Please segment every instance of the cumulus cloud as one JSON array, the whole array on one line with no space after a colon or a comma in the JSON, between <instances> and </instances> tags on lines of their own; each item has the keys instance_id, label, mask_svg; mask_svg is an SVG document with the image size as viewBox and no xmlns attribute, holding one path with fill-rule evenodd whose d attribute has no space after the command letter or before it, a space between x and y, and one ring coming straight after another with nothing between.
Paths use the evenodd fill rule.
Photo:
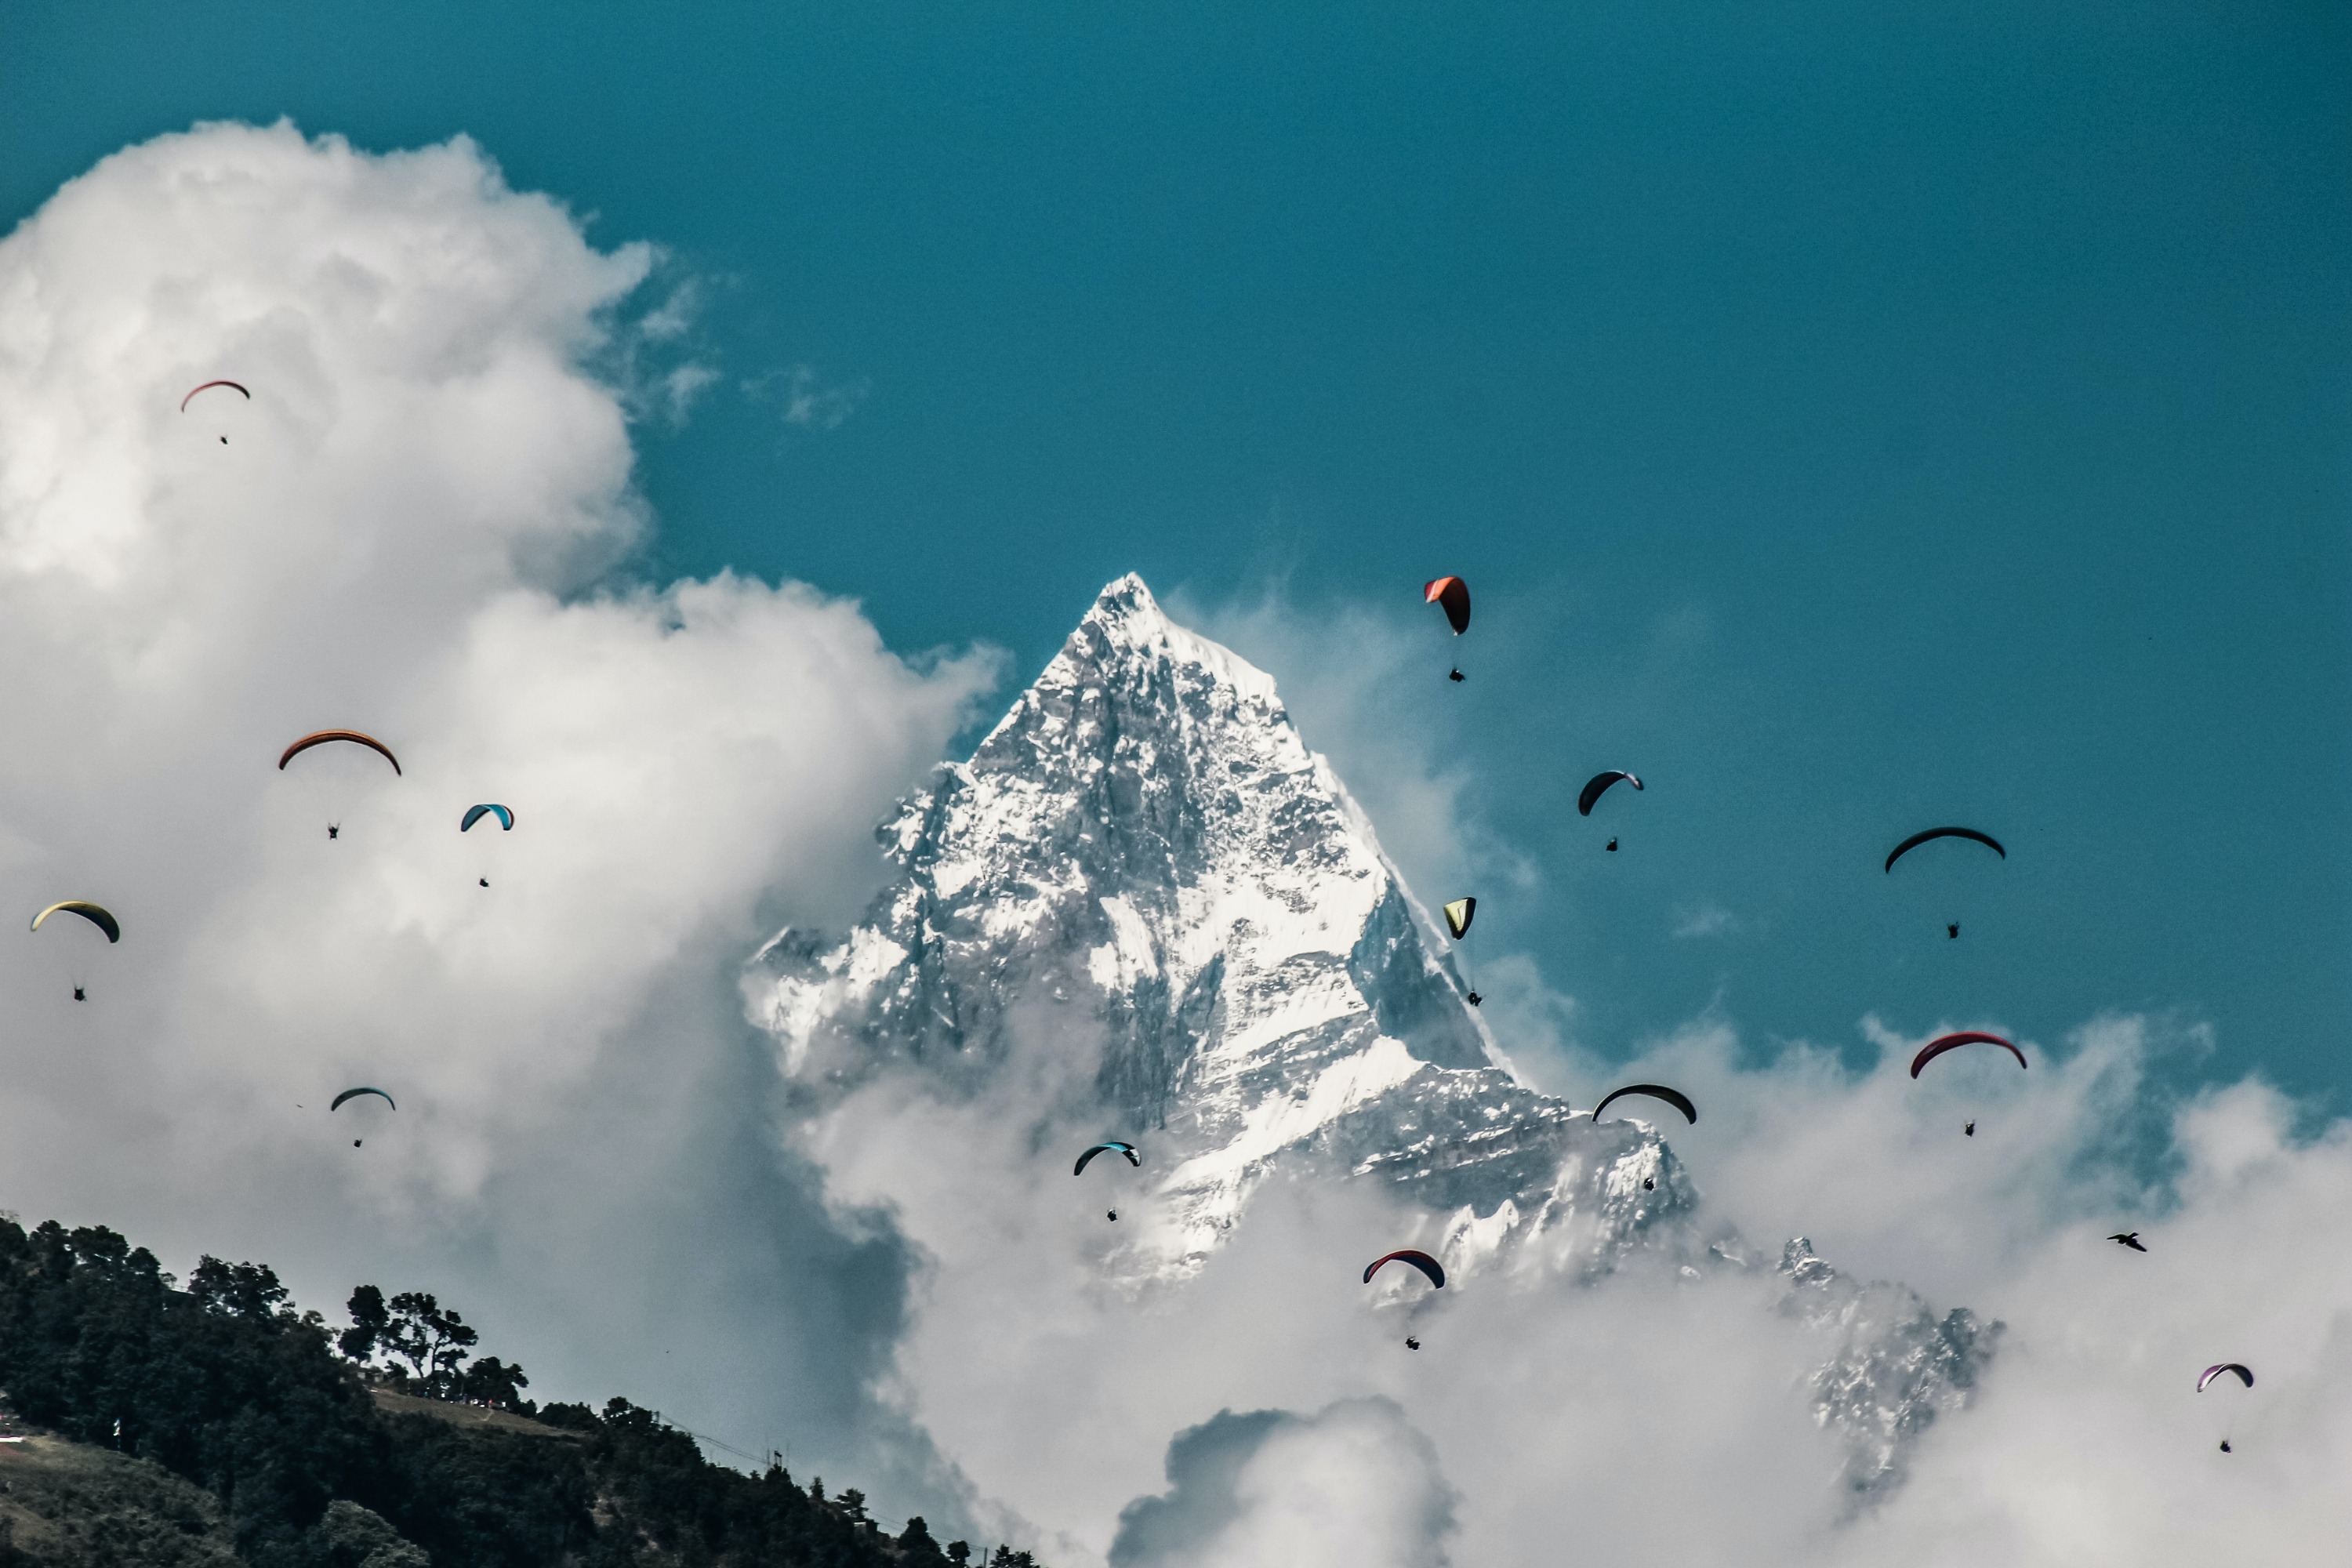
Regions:
<instances>
[{"instance_id":1,"label":"cumulus cloud","mask_svg":"<svg viewBox=\"0 0 2352 1568\"><path fill-rule=\"evenodd\" d=\"M1169 1492L1129 1505L1108 1556L1112 1568L1206 1568L1212 1564L1285 1563L1302 1568L1370 1568L1441 1563L1454 1526L1452 1492L1438 1474L1434 1450L1391 1400L1371 1398L1338 1402L1308 1418L1277 1411L1223 1412L1171 1441L1167 1460Z\"/></svg>"},{"instance_id":2,"label":"cumulus cloud","mask_svg":"<svg viewBox=\"0 0 2352 1568\"><path fill-rule=\"evenodd\" d=\"M2352 1310L2352 1265L2323 1245L2352 1181L2352 1136L2296 1140L2289 1106L2256 1084L2214 1089L2179 1108L2168 1132L2168 1178L2138 1177L2113 1130L2145 1103L2147 1064L2169 1045L2144 1020L2100 1018L2063 1041L2032 1042L2032 1072L1948 1058L1952 1072L1907 1078L1913 1037L1883 1030L1885 1058L1863 1071L1802 1045L1760 1065L1716 1021L1574 1086L1583 1104L1615 1078L1664 1079L1694 1093L1702 1121L1669 1133L1705 1194L1693 1230L1747 1264L1690 1266L1696 1248L1666 1248L1591 1285L1528 1267L1458 1273L1444 1291L1363 1289L1355 1275L1379 1249L1440 1240L1443 1218L1397 1207L1363 1184L1274 1181L1200 1274L1181 1285L1122 1285L1124 1248L1155 1223L1148 1175L1117 1166L1080 1191L1053 1152L1095 1131L1081 1110L1090 1056L1071 1035L1038 1028L995 1081L968 1092L895 1073L865 1086L818 1121L812 1151L842 1202L887 1213L924 1260L892 1366L895 1397L979 1489L982 1517L1060 1563L1518 1563L1559 1557L1733 1564L2082 1560L2086 1542L2130 1543L2111 1560L2160 1564L2210 1562L2232 1538L2263 1541L2282 1560L2341 1535L2352 1511L2324 1477L2352 1457L2352 1424L2339 1415ZM1910 1281L1931 1316L1964 1305L1998 1328L1990 1369L1908 1454L1903 1484L1860 1500L1843 1489L1843 1439L1820 1423L1816 1378L1848 1327L1787 1310L1780 1244L1801 1231L1849 1278ZM2197 1371L2221 1358L2256 1365L2257 1388L2192 1392ZM2105 1240L2114 1229L2140 1230L2145 1257ZM1901 1292L1858 1297L1865 1314L1900 1303ZM1377 1523L1377 1547L1348 1531Z\"/></svg>"},{"instance_id":3,"label":"cumulus cloud","mask_svg":"<svg viewBox=\"0 0 2352 1568\"><path fill-rule=\"evenodd\" d=\"M51 929L0 945L0 1183L18 1211L119 1225L186 1266L199 1248L277 1261L310 1303L333 1309L359 1279L442 1289L556 1394L625 1393L751 1441L824 1438L782 1418L796 1401L854 1448L870 1405L860 1384L890 1331L903 1265L888 1240L832 1227L766 1132L755 1049L731 1004L730 968L776 918L838 915L871 884L869 825L932 759L995 673L989 657L896 658L853 604L729 575L642 589L612 585L651 522L632 481L630 355L682 338L690 301L676 292L632 324L653 251L593 249L555 201L511 190L469 142L377 157L290 129L219 125L127 149L67 186L0 245L0 877L25 912L66 896L99 899L123 919L121 946L76 953L73 932ZM274 768L287 741L333 725L383 736L404 764L347 770L326 748ZM400 1110L327 1113L327 1098L357 1081L391 1089ZM487 799L515 808L515 831L457 833L459 812ZM179 407L189 387L223 376L252 392L212 391ZM75 1003L60 964L83 968L89 1000Z\"/></svg>"}]
</instances>

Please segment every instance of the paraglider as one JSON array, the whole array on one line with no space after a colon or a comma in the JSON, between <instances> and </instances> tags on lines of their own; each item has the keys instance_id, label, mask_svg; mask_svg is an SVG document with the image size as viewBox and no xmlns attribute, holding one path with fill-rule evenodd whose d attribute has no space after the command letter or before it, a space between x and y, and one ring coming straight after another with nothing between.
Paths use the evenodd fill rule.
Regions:
<instances>
[{"instance_id":1,"label":"paraglider","mask_svg":"<svg viewBox=\"0 0 2352 1568\"><path fill-rule=\"evenodd\" d=\"M94 902L76 900L58 902L45 908L33 917L28 930L37 933L51 915L63 912L77 915L104 935L109 946L120 942L121 925L110 912ZM89 938L55 939L58 955L66 969L73 1001L87 1001L87 960L95 951Z\"/></svg>"},{"instance_id":2,"label":"paraglider","mask_svg":"<svg viewBox=\"0 0 2352 1568\"><path fill-rule=\"evenodd\" d=\"M2249 1367L2242 1363L2231 1363L2210 1365L2198 1379L2197 1391L2200 1395L2211 1383L2226 1375L2233 1374L2240 1379L2244 1387L2250 1390L2254 1384L2254 1375ZM2233 1451L2228 1438L2224 1436L2220 1441L2220 1451L2226 1453Z\"/></svg>"},{"instance_id":3,"label":"paraglider","mask_svg":"<svg viewBox=\"0 0 2352 1568\"><path fill-rule=\"evenodd\" d=\"M2106 1238L2132 1250L2145 1254L2148 1250L2139 1240L2137 1231L2127 1233L2118 1233L2112 1235Z\"/></svg>"},{"instance_id":4,"label":"paraglider","mask_svg":"<svg viewBox=\"0 0 2352 1568\"><path fill-rule=\"evenodd\" d=\"M1621 781L1630 784L1637 793L1644 789L1641 780L1631 773L1619 770L1608 770L1597 774L1586 783L1580 793L1578 805L1580 815L1589 816L1599 800L1609 789Z\"/></svg>"},{"instance_id":5,"label":"paraglider","mask_svg":"<svg viewBox=\"0 0 2352 1568\"><path fill-rule=\"evenodd\" d=\"M389 1094L381 1089L366 1086L360 1086L346 1089L336 1095L330 1104L331 1112L338 1110L347 1101L361 1096L375 1096L383 1100L388 1107L396 1111L396 1104ZM352 1145L355 1149L362 1146L363 1140L354 1138Z\"/></svg>"},{"instance_id":6,"label":"paraglider","mask_svg":"<svg viewBox=\"0 0 2352 1568\"><path fill-rule=\"evenodd\" d=\"M1976 1121L1971 1118L1964 1126L1964 1136L1973 1138L1976 1129Z\"/></svg>"},{"instance_id":7,"label":"paraglider","mask_svg":"<svg viewBox=\"0 0 2352 1568\"><path fill-rule=\"evenodd\" d=\"M339 839L341 808L366 785L365 776L373 764L358 765L345 746L377 754L393 767L397 777L404 774L401 763L390 748L372 736L352 730L326 730L307 734L287 746L277 767L283 773L297 757L332 745L333 751L312 757L297 775L328 816L328 837Z\"/></svg>"},{"instance_id":8,"label":"paraglider","mask_svg":"<svg viewBox=\"0 0 2352 1568\"><path fill-rule=\"evenodd\" d=\"M1424 586L1424 602L1440 604L1456 637L1466 632L1471 614L1469 594L1465 583L1457 576L1446 576L1428 582ZM1457 663L1449 672L1449 680L1458 683L1465 679Z\"/></svg>"},{"instance_id":9,"label":"paraglider","mask_svg":"<svg viewBox=\"0 0 2352 1568\"><path fill-rule=\"evenodd\" d=\"M1405 1342L1406 1348L1410 1351L1418 1351L1421 1347L1421 1342L1416 1336L1407 1335Z\"/></svg>"},{"instance_id":10,"label":"paraglider","mask_svg":"<svg viewBox=\"0 0 2352 1568\"><path fill-rule=\"evenodd\" d=\"M1474 919L1477 901L1475 897L1465 897L1442 905L1442 911L1448 931L1457 944L1465 939ZM1480 1005L1482 998L1473 986L1465 992L1465 1000L1473 1006Z\"/></svg>"},{"instance_id":11,"label":"paraglider","mask_svg":"<svg viewBox=\"0 0 2352 1568\"><path fill-rule=\"evenodd\" d=\"M1910 1068L1910 1076L1916 1079L1924 1067L1934 1058L1959 1047L1979 1043L1996 1045L2009 1051L2017 1060L2022 1069L2028 1063L2021 1050L2011 1041L1997 1035L1980 1031L1964 1031L1943 1036L1930 1042L1916 1054Z\"/></svg>"},{"instance_id":12,"label":"paraglider","mask_svg":"<svg viewBox=\"0 0 2352 1568\"><path fill-rule=\"evenodd\" d=\"M225 380L213 380L202 384L190 391L184 397L180 407L184 415L188 409L189 404L198 395L211 388L223 388L236 391L250 402L251 395L247 389L236 382ZM218 437L220 444L227 445L227 436L224 434Z\"/></svg>"},{"instance_id":13,"label":"paraglider","mask_svg":"<svg viewBox=\"0 0 2352 1568\"><path fill-rule=\"evenodd\" d=\"M1695 1104L1680 1091L1667 1086L1650 1084L1633 1084L1615 1089L1603 1098L1593 1112L1593 1119L1597 1122L1609 1105L1622 1097L1638 1095L1659 1100L1679 1110L1690 1124L1695 1125L1697 1118Z\"/></svg>"},{"instance_id":14,"label":"paraglider","mask_svg":"<svg viewBox=\"0 0 2352 1568\"><path fill-rule=\"evenodd\" d=\"M1948 922L1948 938L1956 940L1959 933L1959 926L1958 922Z\"/></svg>"},{"instance_id":15,"label":"paraglider","mask_svg":"<svg viewBox=\"0 0 2352 1568\"><path fill-rule=\"evenodd\" d=\"M2248 1367L2242 1363L2215 1363L2208 1367L2200 1377L2196 1391L2201 1394L2209 1384L2223 1374L2235 1374L2247 1389L2251 1389L2254 1383L2254 1375Z\"/></svg>"},{"instance_id":16,"label":"paraglider","mask_svg":"<svg viewBox=\"0 0 2352 1568\"><path fill-rule=\"evenodd\" d=\"M1607 842L1604 847L1607 852L1616 852L1619 846L1617 838L1612 837Z\"/></svg>"},{"instance_id":17,"label":"paraglider","mask_svg":"<svg viewBox=\"0 0 2352 1568\"><path fill-rule=\"evenodd\" d=\"M1979 843L1991 848L2005 860L2006 851L2000 842L1989 835L1975 829L1960 826L1943 826L1929 829L1915 834L1902 841L1885 857L1885 870L1891 873L1894 865L1910 851L1926 843L1944 837L1958 837Z\"/></svg>"},{"instance_id":18,"label":"paraglider","mask_svg":"<svg viewBox=\"0 0 2352 1568\"><path fill-rule=\"evenodd\" d=\"M1444 1269L1437 1260L1425 1252L1415 1249L1402 1249L1383 1255L1367 1266L1362 1274L1363 1282L1370 1285L1380 1268L1392 1261L1405 1263L1421 1271L1429 1280L1433 1288L1443 1289L1445 1282Z\"/></svg>"},{"instance_id":19,"label":"paraglider","mask_svg":"<svg viewBox=\"0 0 2352 1568\"><path fill-rule=\"evenodd\" d=\"M1125 1142L1110 1141L1098 1143L1088 1148L1078 1157L1074 1168L1074 1175L1082 1174L1087 1165L1097 1155L1108 1152L1123 1154L1131 1166L1139 1167L1139 1157L1134 1146Z\"/></svg>"},{"instance_id":20,"label":"paraglider","mask_svg":"<svg viewBox=\"0 0 2352 1568\"><path fill-rule=\"evenodd\" d=\"M499 822L503 832L510 832L514 825L514 815L509 807L497 804L478 804L464 813L459 830L465 834L487 816L494 816ZM489 885L486 876L480 876L478 884L486 889Z\"/></svg>"}]
</instances>

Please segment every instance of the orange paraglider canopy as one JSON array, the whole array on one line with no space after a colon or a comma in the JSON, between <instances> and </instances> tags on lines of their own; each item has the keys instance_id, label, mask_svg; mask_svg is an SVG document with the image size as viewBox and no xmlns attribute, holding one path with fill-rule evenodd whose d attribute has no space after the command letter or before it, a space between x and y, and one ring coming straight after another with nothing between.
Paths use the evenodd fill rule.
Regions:
<instances>
[{"instance_id":1,"label":"orange paraglider canopy","mask_svg":"<svg viewBox=\"0 0 2352 1568\"><path fill-rule=\"evenodd\" d=\"M332 742L348 742L372 749L382 755L394 766L396 774L402 774L401 765L392 751L381 742L364 733L349 730L329 730L308 734L289 745L282 754L278 766L281 772L295 756L312 747Z\"/></svg>"},{"instance_id":2,"label":"orange paraglider canopy","mask_svg":"<svg viewBox=\"0 0 2352 1568\"><path fill-rule=\"evenodd\" d=\"M1446 576L1426 583L1424 589L1424 602L1441 604L1455 636L1466 632L1471 615L1469 594L1465 583L1457 576Z\"/></svg>"}]
</instances>

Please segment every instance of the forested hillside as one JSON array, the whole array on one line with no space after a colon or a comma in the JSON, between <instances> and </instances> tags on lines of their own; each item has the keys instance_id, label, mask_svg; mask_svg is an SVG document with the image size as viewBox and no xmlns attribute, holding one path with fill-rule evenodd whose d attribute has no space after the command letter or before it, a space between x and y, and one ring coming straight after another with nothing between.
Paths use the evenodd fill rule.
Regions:
<instances>
[{"instance_id":1,"label":"forested hillside","mask_svg":"<svg viewBox=\"0 0 2352 1568\"><path fill-rule=\"evenodd\" d=\"M604 1407L530 1405L521 1368L470 1356L476 1331L428 1295L355 1290L347 1329L295 1308L269 1268L203 1258L184 1287L112 1230L0 1223L0 1384L13 1432L31 1439L0 1448L0 1563L152 1568L236 1560L258 1568L910 1568L984 1561L993 1568L1034 1568L1029 1554L999 1549L983 1560L963 1542L938 1543L919 1517L891 1536L867 1516L860 1493L799 1485L778 1465L754 1476L708 1462L692 1436L619 1398Z\"/></svg>"}]
</instances>

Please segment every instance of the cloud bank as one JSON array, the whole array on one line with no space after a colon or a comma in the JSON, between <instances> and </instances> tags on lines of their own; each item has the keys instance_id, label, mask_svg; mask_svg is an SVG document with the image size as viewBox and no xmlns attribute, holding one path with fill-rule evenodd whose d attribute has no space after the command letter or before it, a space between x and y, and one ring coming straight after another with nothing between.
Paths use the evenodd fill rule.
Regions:
<instances>
[{"instance_id":1,"label":"cloud bank","mask_svg":"<svg viewBox=\"0 0 2352 1568\"><path fill-rule=\"evenodd\" d=\"M556 202L512 190L467 141L380 157L290 129L218 125L126 150L64 188L0 247L0 883L22 917L62 897L94 898L121 916L121 944L93 949L60 921L0 944L0 1200L27 1215L116 1224L186 1267L200 1249L276 1261L309 1303L334 1310L358 1279L441 1289L555 1394L626 1393L751 1445L766 1436L821 1462L827 1435L864 1463L865 1377L890 1330L901 1267L886 1238L844 1237L773 1150L759 1097L767 1081L731 1001L730 967L774 919L848 909L871 879L869 825L938 752L995 669L986 656L899 659L851 604L731 576L631 588L616 574L650 525L633 478L629 410L680 405L678 370L653 367L691 294L643 303L650 249L595 250ZM339 725L383 737L404 771L317 751L275 769L295 735ZM517 827L457 833L459 813L479 800L511 805ZM325 1107L352 1083L383 1085L400 1108Z\"/></svg>"},{"instance_id":2,"label":"cloud bank","mask_svg":"<svg viewBox=\"0 0 2352 1568\"><path fill-rule=\"evenodd\" d=\"M1055 1563L1303 1564L1659 1561L1698 1563L2209 1562L2259 1541L2272 1557L2311 1556L2352 1527L2352 1505L2325 1479L2352 1458L2339 1408L2352 1267L2325 1242L2352 1173L2352 1133L2298 1134L2293 1107L2252 1080L2170 1099L2152 1074L2171 1058L2210 1055L2205 1031L2130 1016L2095 1016L2062 1039L2027 1039L2028 1072L2000 1052L1952 1055L1915 1082L1907 1063L1932 1034L2002 1019L1860 1020L1865 1066L1826 1043L1755 1044L1713 1016L1612 1062L1578 1049L1564 1027L1571 1010L1528 958L1491 957L1481 971L1518 988L1545 1037L1497 1027L1527 1072L1580 1106L1622 1081L1669 1081L1696 1097L1702 1121L1667 1132L1706 1196L1692 1238L1719 1238L1745 1266L1696 1268L1661 1254L1589 1288L1538 1273L1461 1274L1443 1294L1363 1289L1356 1273L1379 1250L1438 1240L1433 1220L1360 1186L1270 1183L1228 1245L1181 1289L1122 1288L1117 1233L1154 1224L1148 1175L1111 1167L1109 1183L1077 1191L1055 1153L1100 1132L1087 1116L1095 1045L1084 1029L1036 1019L988 1081L884 1074L801 1131L836 1202L888 1218L923 1261L895 1358L894 1395L985 1497L1012 1505ZM1999 1348L1987 1373L1900 1456L1901 1485L1864 1496L1843 1483L1849 1453L1821 1420L1823 1364L1872 1313L1970 1309ZM1394 662L1373 617L1352 612L1334 627L1303 616L1245 653L1272 664L1309 741L1391 757L1409 809L1381 821L1402 861L1464 866L1478 852L1454 834L1443 768L1367 717L1356 672ZM1774 1266L1797 1235L1853 1281L1897 1280L1822 1319ZM2257 1365L2258 1387L2193 1392L2198 1370L2224 1358ZM1333 669L1284 668L1324 645ZM2146 1255L2105 1239L2136 1228Z\"/></svg>"}]
</instances>

